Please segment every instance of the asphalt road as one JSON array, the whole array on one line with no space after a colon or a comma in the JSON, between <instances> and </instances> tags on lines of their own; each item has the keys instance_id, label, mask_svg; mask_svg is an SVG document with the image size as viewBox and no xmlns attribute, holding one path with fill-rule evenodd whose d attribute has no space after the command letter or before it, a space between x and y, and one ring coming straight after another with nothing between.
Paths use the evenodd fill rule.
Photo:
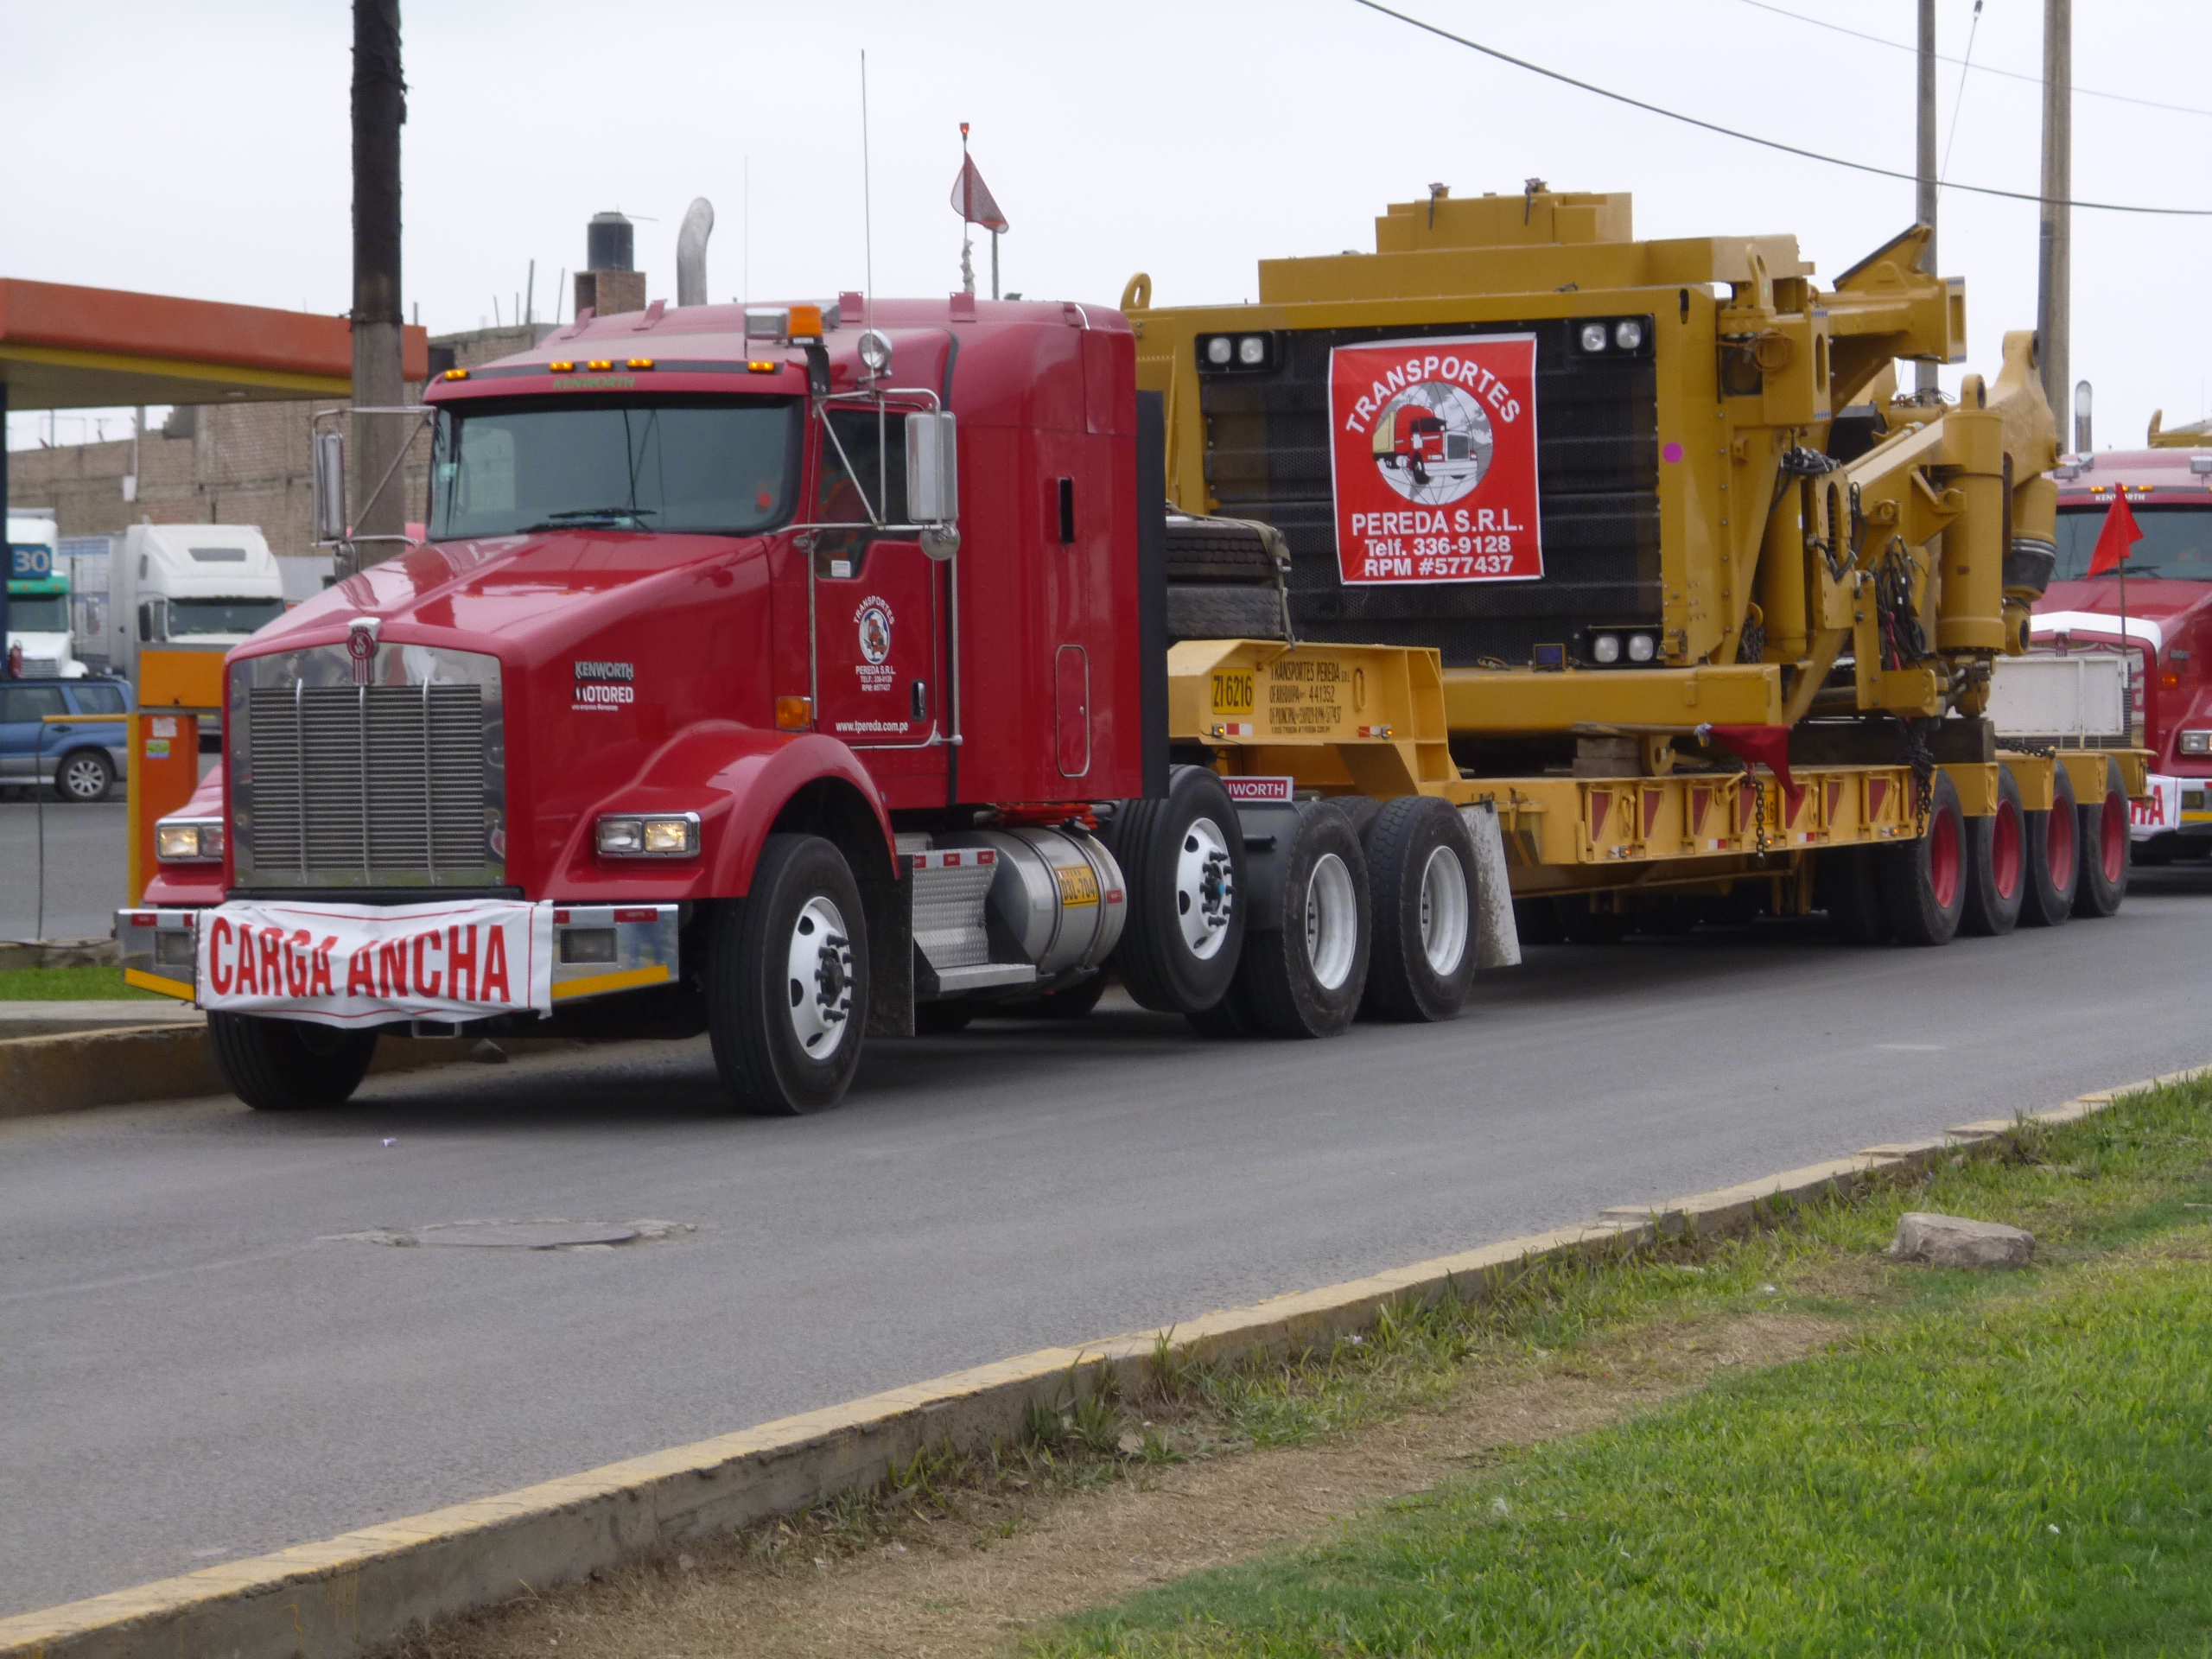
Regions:
<instances>
[{"instance_id":1,"label":"asphalt road","mask_svg":"<svg viewBox=\"0 0 2212 1659\"><path fill-rule=\"evenodd\" d=\"M0 939L105 938L112 931L113 911L125 902L128 808L118 788L113 799L90 805L34 801L26 789L0 803ZM41 818L45 855L42 876L40 861Z\"/></svg>"},{"instance_id":2,"label":"asphalt road","mask_svg":"<svg viewBox=\"0 0 2212 1659\"><path fill-rule=\"evenodd\" d=\"M377 1079L341 1111L262 1117L231 1103L109 1110L0 1128L0 1614L92 1594L517 1486L1053 1344L1141 1329L1587 1217L1605 1205L1669 1198L2212 1058L2212 867L2149 873L2119 918L1929 951L1850 950L1804 926L1534 952L1527 967L1492 976L1463 1020L1440 1028L1364 1027L1325 1045L1213 1044L1126 1006L1064 1028L995 1023L954 1038L877 1045L844 1107L815 1120L765 1122L724 1116L702 1042ZM569 1253L392 1247L331 1236L473 1218L680 1221L697 1230L670 1241Z\"/></svg>"}]
</instances>

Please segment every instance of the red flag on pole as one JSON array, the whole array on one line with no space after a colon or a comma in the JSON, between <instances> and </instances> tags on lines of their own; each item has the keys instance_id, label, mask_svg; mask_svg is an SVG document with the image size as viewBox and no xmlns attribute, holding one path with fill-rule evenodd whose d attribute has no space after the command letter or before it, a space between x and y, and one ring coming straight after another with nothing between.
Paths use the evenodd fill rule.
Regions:
<instances>
[{"instance_id":1,"label":"red flag on pole","mask_svg":"<svg viewBox=\"0 0 2212 1659\"><path fill-rule=\"evenodd\" d=\"M2094 577L2118 567L2128 556L2133 544L2144 537L2133 517L2123 486L2116 488L2114 498L2101 528L2087 572L2087 576Z\"/></svg>"},{"instance_id":2,"label":"red flag on pole","mask_svg":"<svg viewBox=\"0 0 2212 1659\"><path fill-rule=\"evenodd\" d=\"M950 195L950 207L965 219L995 232L1009 230L1009 225L982 179L972 159L964 156L962 168L953 184Z\"/></svg>"}]
</instances>

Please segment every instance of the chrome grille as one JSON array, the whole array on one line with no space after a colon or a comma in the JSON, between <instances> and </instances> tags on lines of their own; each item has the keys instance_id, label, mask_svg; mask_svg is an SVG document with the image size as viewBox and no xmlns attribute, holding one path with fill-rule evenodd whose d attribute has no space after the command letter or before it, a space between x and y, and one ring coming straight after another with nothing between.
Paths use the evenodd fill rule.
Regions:
<instances>
[{"instance_id":1,"label":"chrome grille","mask_svg":"<svg viewBox=\"0 0 2212 1659\"><path fill-rule=\"evenodd\" d=\"M252 811L241 850L249 851L252 886L395 880L404 885L482 880L499 860L487 846L486 709L483 686L475 683L316 684L296 682L289 685L254 685L246 691Z\"/></svg>"}]
</instances>

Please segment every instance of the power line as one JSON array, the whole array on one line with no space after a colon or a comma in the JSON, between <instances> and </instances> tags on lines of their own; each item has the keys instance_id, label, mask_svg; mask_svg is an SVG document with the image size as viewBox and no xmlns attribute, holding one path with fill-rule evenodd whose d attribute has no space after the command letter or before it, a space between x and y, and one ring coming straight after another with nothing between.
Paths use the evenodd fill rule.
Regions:
<instances>
[{"instance_id":1,"label":"power line","mask_svg":"<svg viewBox=\"0 0 2212 1659\"><path fill-rule=\"evenodd\" d=\"M1916 47L1802 14L1760 0L1743 0L1744 3L1774 14L1898 51L1916 54ZM2084 87L2077 84L2072 89L2075 93L2170 111L2212 118L2212 110L2177 105ZM1986 65L1969 66L1986 73L2041 87L2043 78ZM1969 67L1967 60L1938 54L1942 60Z\"/></svg>"},{"instance_id":2,"label":"power line","mask_svg":"<svg viewBox=\"0 0 2212 1659\"><path fill-rule=\"evenodd\" d=\"M1966 82L1966 68L1971 65L1971 56L1982 10L1983 0L1974 0L1965 58L1961 60L1961 73L1959 91L1955 99L1954 115L1945 145L1942 164L1938 170L1938 186L1948 173L1948 161L1955 138L1956 127L1962 110Z\"/></svg>"},{"instance_id":3,"label":"power line","mask_svg":"<svg viewBox=\"0 0 2212 1659\"><path fill-rule=\"evenodd\" d=\"M1793 156L1878 176L1917 183L1916 175L1812 150L1726 127L1605 89L1480 43L1380 3L1380 0L1355 0L1356 3L1483 54L1585 92L1701 130ZM2074 200L2065 205L2080 209L2159 216L2212 218L2212 209L2151 207ZM1946 181L1941 188L2039 204L2044 200L2040 194Z\"/></svg>"}]
</instances>

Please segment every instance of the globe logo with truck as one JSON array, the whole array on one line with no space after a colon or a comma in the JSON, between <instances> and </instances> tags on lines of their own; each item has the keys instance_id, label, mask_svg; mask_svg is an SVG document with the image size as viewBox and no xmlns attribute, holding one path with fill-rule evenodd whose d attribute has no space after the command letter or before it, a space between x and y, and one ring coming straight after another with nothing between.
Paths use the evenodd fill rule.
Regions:
<instances>
[{"instance_id":1,"label":"globe logo with truck","mask_svg":"<svg viewBox=\"0 0 2212 1659\"><path fill-rule=\"evenodd\" d=\"M1414 503L1432 506L1463 499L1480 483L1489 467L1495 447L1491 422L1473 396L1465 388L1440 380L1427 380L1408 387L1385 404L1376 420L1372 435L1373 459L1383 479L1398 495Z\"/></svg>"}]
</instances>

